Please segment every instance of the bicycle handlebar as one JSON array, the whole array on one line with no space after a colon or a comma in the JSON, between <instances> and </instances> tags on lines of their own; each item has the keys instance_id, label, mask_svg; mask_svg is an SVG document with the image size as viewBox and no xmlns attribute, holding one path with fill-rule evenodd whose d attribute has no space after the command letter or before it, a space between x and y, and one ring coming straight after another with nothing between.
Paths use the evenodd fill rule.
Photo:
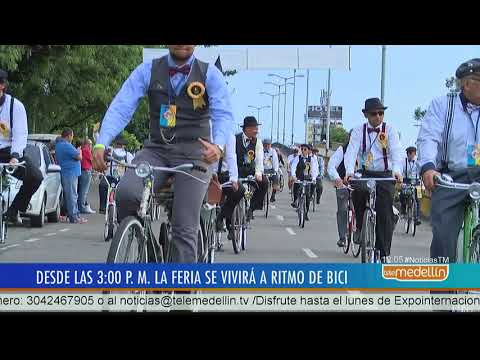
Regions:
<instances>
[{"instance_id":1,"label":"bicycle handlebar","mask_svg":"<svg viewBox=\"0 0 480 360\"><path fill-rule=\"evenodd\" d=\"M23 161L16 164L4 163L0 163L0 169L6 168L5 169L6 173L10 175L14 173L15 169L18 167L25 167L25 161Z\"/></svg>"},{"instance_id":2,"label":"bicycle handlebar","mask_svg":"<svg viewBox=\"0 0 480 360\"><path fill-rule=\"evenodd\" d=\"M468 190L473 186L479 186L480 184L475 182L470 184L456 183L451 179L445 178L445 174L442 174L442 176L435 175L434 177L434 181L436 182L438 186L451 189L462 190Z\"/></svg>"},{"instance_id":3,"label":"bicycle handlebar","mask_svg":"<svg viewBox=\"0 0 480 360\"><path fill-rule=\"evenodd\" d=\"M190 163L180 165L173 167L152 166L147 162L143 162L139 164L128 164L113 158L109 156L107 159L108 161L112 161L124 167L133 169L137 169L138 165L143 164L147 164L151 171L160 171L167 172L180 173L193 178L196 180L205 184L208 182L199 178L183 170L196 170L204 173L208 172L206 168Z\"/></svg>"}]
</instances>

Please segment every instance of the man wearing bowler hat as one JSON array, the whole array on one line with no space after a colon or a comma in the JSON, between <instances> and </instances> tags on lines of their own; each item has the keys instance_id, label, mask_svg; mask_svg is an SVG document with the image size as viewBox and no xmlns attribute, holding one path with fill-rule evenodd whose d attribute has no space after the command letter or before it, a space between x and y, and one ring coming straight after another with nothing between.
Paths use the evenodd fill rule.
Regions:
<instances>
[{"instance_id":1,"label":"man wearing bowler hat","mask_svg":"<svg viewBox=\"0 0 480 360\"><path fill-rule=\"evenodd\" d=\"M254 175L258 186L253 195L247 216L251 219L253 219L253 212L256 210L261 210L263 207L263 200L268 189L268 183L266 177L264 177L264 166L263 162L264 158L264 153L262 141L257 137L258 133L258 126L262 124L257 122L256 118L252 116L246 116L242 127L243 131L236 135L236 149L239 178L244 178L250 175Z\"/></svg>"},{"instance_id":2,"label":"man wearing bowler hat","mask_svg":"<svg viewBox=\"0 0 480 360\"><path fill-rule=\"evenodd\" d=\"M384 122L384 111L387 109L378 98L370 98L365 101L365 107L362 111L367 122L353 129L348 148L345 154L344 161L346 172L346 182L353 177L356 162L358 156L360 171L364 178L388 178L394 176L398 182L403 182L401 169L403 157L403 151L398 134L391 124ZM390 251L394 228L393 202L395 187L393 183L378 181L376 185L376 212L377 216L375 249L379 250L382 262L387 261L386 257L390 256ZM368 197L365 187L361 186L358 190L353 192L353 200L356 211L357 232L354 236L354 242L359 244L362 223Z\"/></svg>"},{"instance_id":3,"label":"man wearing bowler hat","mask_svg":"<svg viewBox=\"0 0 480 360\"><path fill-rule=\"evenodd\" d=\"M22 181L22 185L7 213L9 221L14 224L21 222L18 212L25 212L32 197L39 187L43 179L40 169L35 166L28 156L24 156L24 150L27 145L28 127L26 110L21 101L6 93L8 85L8 73L0 68L0 162L14 165L20 162L25 162L24 167L18 167L13 174L14 177Z\"/></svg>"},{"instance_id":4,"label":"man wearing bowler hat","mask_svg":"<svg viewBox=\"0 0 480 360\"><path fill-rule=\"evenodd\" d=\"M418 151L417 163L426 188L432 192L431 205L432 205L431 218L433 237L430 249L430 256L441 261L446 258L450 262L454 262L458 259L456 254L458 236L462 225L465 205L469 195L464 191L457 191L436 186L434 177L442 173L449 174L455 182L470 184L480 181L480 134L479 130L480 110L480 57L463 62L456 70L457 86L461 92L450 93L433 99L422 122L417 141Z\"/></svg>"}]
</instances>

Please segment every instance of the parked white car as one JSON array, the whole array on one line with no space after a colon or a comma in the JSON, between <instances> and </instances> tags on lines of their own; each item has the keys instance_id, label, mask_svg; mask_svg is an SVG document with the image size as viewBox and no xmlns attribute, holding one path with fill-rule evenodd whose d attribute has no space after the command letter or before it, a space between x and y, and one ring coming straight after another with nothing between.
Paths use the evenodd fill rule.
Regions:
<instances>
[{"instance_id":1,"label":"parked white car","mask_svg":"<svg viewBox=\"0 0 480 360\"><path fill-rule=\"evenodd\" d=\"M25 153L41 171L44 178L38 190L32 197L26 212L19 215L22 217L28 217L31 221L31 226L36 227L41 227L45 224L45 215L49 222L59 222L62 199L62 190L60 173L61 167L55 164L47 146L43 143L29 140L25 149ZM21 187L23 182L9 175L10 187L10 205ZM7 191L4 191L4 197L8 196Z\"/></svg>"}]
</instances>

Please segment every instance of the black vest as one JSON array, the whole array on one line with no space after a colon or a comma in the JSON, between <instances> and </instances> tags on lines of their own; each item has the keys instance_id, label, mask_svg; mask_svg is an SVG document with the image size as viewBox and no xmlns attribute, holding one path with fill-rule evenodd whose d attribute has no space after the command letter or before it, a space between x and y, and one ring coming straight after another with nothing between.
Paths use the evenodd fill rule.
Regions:
<instances>
[{"instance_id":1,"label":"black vest","mask_svg":"<svg viewBox=\"0 0 480 360\"><path fill-rule=\"evenodd\" d=\"M296 178L300 180L305 180L305 172L307 163L309 164L309 168L307 169L308 175L311 180L311 157L304 158L303 156L300 156L296 169Z\"/></svg>"},{"instance_id":2,"label":"black vest","mask_svg":"<svg viewBox=\"0 0 480 360\"><path fill-rule=\"evenodd\" d=\"M346 175L346 171L344 163L344 157L347 150L348 144L347 142L342 148L343 152L343 156L342 161L337 168L337 171L341 179L344 179Z\"/></svg>"},{"instance_id":3,"label":"black vest","mask_svg":"<svg viewBox=\"0 0 480 360\"><path fill-rule=\"evenodd\" d=\"M255 163L256 151L255 153L256 145L256 139L250 141L250 142L246 149L243 143L243 132L236 135L236 145L237 165L238 169L239 177L244 178L250 175L255 175Z\"/></svg>"},{"instance_id":4,"label":"black vest","mask_svg":"<svg viewBox=\"0 0 480 360\"><path fill-rule=\"evenodd\" d=\"M206 105L201 108L194 109L192 97L191 99L187 93L188 86L194 82L199 82L205 86L208 64L195 59L192 63L190 73L178 96L174 92L170 85L170 80L168 60L168 55L161 58L153 60L152 65L151 78L148 93L150 120L150 140L161 145L165 143L161 135L160 129L163 129L164 138L170 139L175 134L175 142L188 142L197 141L199 136L211 142L210 116L207 89L206 90L203 98ZM161 105L168 105L170 100L169 97L169 87L172 92L172 105L176 105L176 127L172 128L160 127L160 111Z\"/></svg>"}]
</instances>

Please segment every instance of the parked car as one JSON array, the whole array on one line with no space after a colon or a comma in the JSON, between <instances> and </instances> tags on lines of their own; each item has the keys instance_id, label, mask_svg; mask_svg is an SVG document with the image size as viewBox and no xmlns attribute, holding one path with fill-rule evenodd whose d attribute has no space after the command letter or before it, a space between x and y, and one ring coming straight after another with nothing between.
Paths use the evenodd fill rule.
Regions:
<instances>
[{"instance_id":1,"label":"parked car","mask_svg":"<svg viewBox=\"0 0 480 360\"><path fill-rule=\"evenodd\" d=\"M56 165L50 153L47 145L42 142L27 140L27 146L24 152L41 171L44 178L39 188L32 197L26 212L20 214L20 216L30 218L31 226L36 227L42 227L45 222L45 216L51 222L58 222L60 217L62 198L62 190L60 172L61 169L59 165ZM22 181L15 178L9 175L10 189L10 199L13 200L22 185Z\"/></svg>"}]
</instances>

